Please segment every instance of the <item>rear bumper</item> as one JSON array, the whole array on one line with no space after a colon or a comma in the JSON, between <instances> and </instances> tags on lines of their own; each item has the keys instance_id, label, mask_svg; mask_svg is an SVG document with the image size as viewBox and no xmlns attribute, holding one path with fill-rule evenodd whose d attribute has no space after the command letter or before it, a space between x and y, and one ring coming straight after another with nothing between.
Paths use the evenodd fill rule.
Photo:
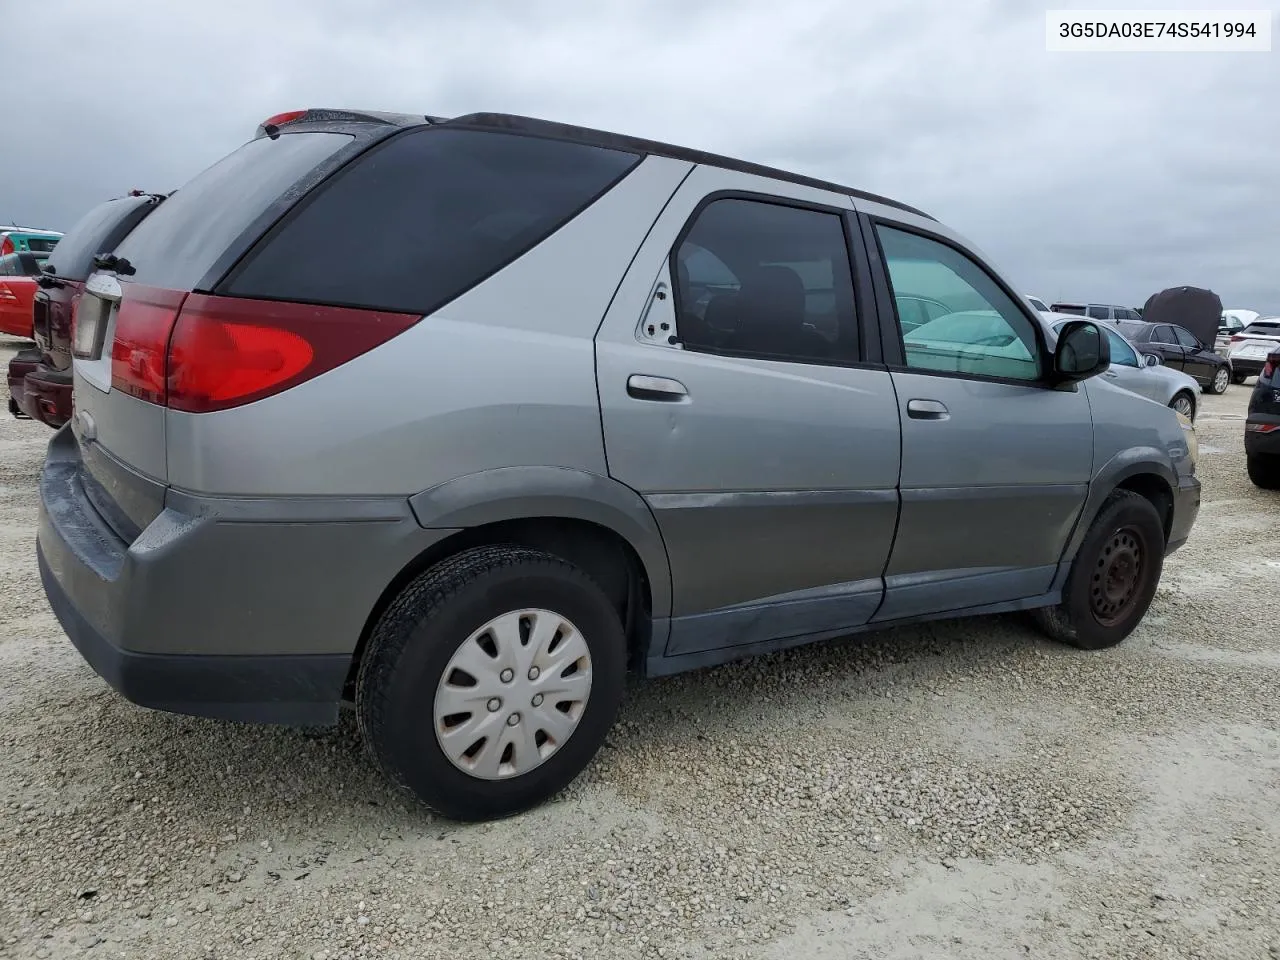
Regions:
<instances>
[{"instance_id":1,"label":"rear bumper","mask_svg":"<svg viewBox=\"0 0 1280 960\"><path fill-rule=\"evenodd\" d=\"M42 581L52 609L77 650L102 678L133 703L166 711L240 721L318 726L335 722L359 640L383 592L420 550L453 531L424 531L413 518L406 501L347 501L344 507L292 501L202 501L169 491L163 511L127 544L105 521L84 492L78 446L68 426L55 433L41 477L37 551Z\"/></svg>"},{"instance_id":2,"label":"rear bumper","mask_svg":"<svg viewBox=\"0 0 1280 960\"><path fill-rule=\"evenodd\" d=\"M1244 358L1232 357L1230 358L1233 374L1241 376L1255 376L1259 374L1265 365L1265 358L1259 359L1250 359Z\"/></svg>"},{"instance_id":3,"label":"rear bumper","mask_svg":"<svg viewBox=\"0 0 1280 960\"><path fill-rule=\"evenodd\" d=\"M1180 478L1179 486L1174 492L1173 513L1168 541L1166 547L1166 555L1171 554L1186 543L1199 513L1201 502L1201 483L1195 476Z\"/></svg>"},{"instance_id":4,"label":"rear bumper","mask_svg":"<svg viewBox=\"0 0 1280 960\"><path fill-rule=\"evenodd\" d=\"M40 364L25 377L22 387L24 399L19 404L27 415L54 428L60 427L71 418L73 383L71 374L58 372Z\"/></svg>"},{"instance_id":5,"label":"rear bumper","mask_svg":"<svg viewBox=\"0 0 1280 960\"><path fill-rule=\"evenodd\" d=\"M25 382L27 376L39 366L41 355L38 350L26 349L20 351L10 359L7 369L7 379L10 397L9 412L15 416L31 416L27 408L27 400Z\"/></svg>"},{"instance_id":6,"label":"rear bumper","mask_svg":"<svg viewBox=\"0 0 1280 960\"><path fill-rule=\"evenodd\" d=\"M1247 415L1244 437L1244 446L1246 455L1280 455L1280 414L1254 412ZM1262 432L1257 429L1258 426L1274 428L1267 432Z\"/></svg>"}]
</instances>

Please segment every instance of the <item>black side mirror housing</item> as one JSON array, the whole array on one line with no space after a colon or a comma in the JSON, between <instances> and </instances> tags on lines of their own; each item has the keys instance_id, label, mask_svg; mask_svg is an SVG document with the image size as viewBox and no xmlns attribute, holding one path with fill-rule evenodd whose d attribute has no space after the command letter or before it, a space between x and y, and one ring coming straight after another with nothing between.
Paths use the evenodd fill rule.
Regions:
<instances>
[{"instance_id":1,"label":"black side mirror housing","mask_svg":"<svg viewBox=\"0 0 1280 960\"><path fill-rule=\"evenodd\" d=\"M1054 380L1059 384L1072 384L1091 378L1105 371L1111 362L1110 341L1094 321L1070 321L1059 329L1053 360Z\"/></svg>"}]
</instances>

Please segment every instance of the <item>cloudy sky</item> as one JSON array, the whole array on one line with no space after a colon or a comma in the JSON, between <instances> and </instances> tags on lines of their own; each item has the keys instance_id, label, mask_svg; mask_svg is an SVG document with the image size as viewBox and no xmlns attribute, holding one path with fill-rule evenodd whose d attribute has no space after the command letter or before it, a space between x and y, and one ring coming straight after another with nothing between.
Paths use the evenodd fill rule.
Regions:
<instances>
[{"instance_id":1,"label":"cloudy sky","mask_svg":"<svg viewBox=\"0 0 1280 960\"><path fill-rule=\"evenodd\" d=\"M896 197L930 212L972 239L1025 291L1045 296L1138 305L1159 288L1186 283L1212 287L1227 305L1280 313L1280 54L1066 54L1045 52L1045 8L1099 8L1105 2L979 0L497 0L467 4L422 0L225 0L216 2L49 0L0 0L0 54L10 94L0 135L0 219L65 229L90 205L133 188L172 189L249 137L259 120L282 110L323 105L454 115L481 110L520 113L660 139L777 165ZM1261 7L1265 4L1129 0L1124 7Z\"/></svg>"}]
</instances>

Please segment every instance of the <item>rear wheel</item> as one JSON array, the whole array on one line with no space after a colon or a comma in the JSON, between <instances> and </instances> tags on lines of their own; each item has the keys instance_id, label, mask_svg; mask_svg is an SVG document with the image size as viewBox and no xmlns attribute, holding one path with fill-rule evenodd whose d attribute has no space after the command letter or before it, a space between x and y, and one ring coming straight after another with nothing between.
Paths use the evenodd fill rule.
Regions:
<instances>
[{"instance_id":1,"label":"rear wheel","mask_svg":"<svg viewBox=\"0 0 1280 960\"><path fill-rule=\"evenodd\" d=\"M1232 375L1231 370L1226 366L1221 366L1216 371L1210 383L1206 388L1206 392L1213 394L1222 394L1226 392Z\"/></svg>"},{"instance_id":2,"label":"rear wheel","mask_svg":"<svg viewBox=\"0 0 1280 960\"><path fill-rule=\"evenodd\" d=\"M1194 399L1190 393L1186 391L1182 391L1173 397L1169 404L1174 411L1184 416L1190 421L1194 421L1195 411L1195 404Z\"/></svg>"},{"instance_id":3,"label":"rear wheel","mask_svg":"<svg viewBox=\"0 0 1280 960\"><path fill-rule=\"evenodd\" d=\"M1253 454L1247 456L1247 471L1250 479L1256 487L1267 490L1280 490L1280 455Z\"/></svg>"},{"instance_id":4,"label":"rear wheel","mask_svg":"<svg viewBox=\"0 0 1280 960\"><path fill-rule=\"evenodd\" d=\"M358 674L356 704L362 735L385 774L433 809L452 819L474 821L510 816L548 800L575 779L596 754L613 722L622 697L625 669L625 637L616 611L601 589L581 570L553 555L515 546L493 546L468 550L426 571L404 589L376 624Z\"/></svg>"},{"instance_id":5,"label":"rear wheel","mask_svg":"<svg viewBox=\"0 0 1280 960\"><path fill-rule=\"evenodd\" d=\"M1140 494L1118 489L1106 502L1089 529L1074 560L1060 605L1032 612L1038 624L1053 639L1084 649L1093 650L1114 646L1127 637L1143 618L1154 596L1162 570L1165 548L1164 523L1152 503Z\"/></svg>"},{"instance_id":6,"label":"rear wheel","mask_svg":"<svg viewBox=\"0 0 1280 960\"><path fill-rule=\"evenodd\" d=\"M1235 372L1233 371L1231 378L1232 384L1240 385L1245 382L1249 375L1248 373Z\"/></svg>"}]
</instances>

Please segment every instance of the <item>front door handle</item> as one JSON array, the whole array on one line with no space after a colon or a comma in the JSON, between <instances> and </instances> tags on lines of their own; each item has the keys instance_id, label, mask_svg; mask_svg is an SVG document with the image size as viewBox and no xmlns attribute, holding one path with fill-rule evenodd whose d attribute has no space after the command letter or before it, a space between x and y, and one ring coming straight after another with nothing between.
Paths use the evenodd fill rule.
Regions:
<instances>
[{"instance_id":1,"label":"front door handle","mask_svg":"<svg viewBox=\"0 0 1280 960\"><path fill-rule=\"evenodd\" d=\"M913 399L908 401L907 408L908 416L914 419L929 420L945 420L949 418L949 411L945 404L939 401L926 399Z\"/></svg>"},{"instance_id":2,"label":"front door handle","mask_svg":"<svg viewBox=\"0 0 1280 960\"><path fill-rule=\"evenodd\" d=\"M627 392L634 399L659 402L680 402L688 399L688 389L679 381L668 378L636 374L629 377L627 383Z\"/></svg>"}]
</instances>

